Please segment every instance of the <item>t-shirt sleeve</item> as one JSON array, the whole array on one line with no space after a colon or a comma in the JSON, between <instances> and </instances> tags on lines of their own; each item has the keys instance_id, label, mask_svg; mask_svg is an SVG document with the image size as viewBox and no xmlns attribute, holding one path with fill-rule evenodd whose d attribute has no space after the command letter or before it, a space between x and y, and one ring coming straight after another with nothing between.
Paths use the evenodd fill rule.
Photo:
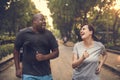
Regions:
<instances>
[{"instance_id":1,"label":"t-shirt sleeve","mask_svg":"<svg viewBox=\"0 0 120 80\"><path fill-rule=\"evenodd\" d=\"M18 32L16 36L15 43L14 41L14 46L17 51L20 51L21 46L22 48L23 38L22 40L23 37L21 33L22 32Z\"/></svg>"},{"instance_id":2,"label":"t-shirt sleeve","mask_svg":"<svg viewBox=\"0 0 120 80\"><path fill-rule=\"evenodd\" d=\"M76 43L73 48L73 51L71 51L75 54L78 54L77 45L77 43Z\"/></svg>"},{"instance_id":3,"label":"t-shirt sleeve","mask_svg":"<svg viewBox=\"0 0 120 80\"><path fill-rule=\"evenodd\" d=\"M50 47L53 51L53 49L58 48L58 43L55 37L52 33L51 31L49 35L50 36L49 40L50 44Z\"/></svg>"},{"instance_id":4,"label":"t-shirt sleeve","mask_svg":"<svg viewBox=\"0 0 120 80\"><path fill-rule=\"evenodd\" d=\"M106 51L105 47L101 42L101 47L102 49L101 54L107 53L106 52Z\"/></svg>"}]
</instances>

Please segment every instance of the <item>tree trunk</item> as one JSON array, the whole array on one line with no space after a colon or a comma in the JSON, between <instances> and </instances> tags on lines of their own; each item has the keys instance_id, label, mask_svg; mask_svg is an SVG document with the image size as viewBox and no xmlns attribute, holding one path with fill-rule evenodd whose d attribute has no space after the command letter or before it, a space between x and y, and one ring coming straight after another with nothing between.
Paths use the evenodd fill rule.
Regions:
<instances>
[{"instance_id":1,"label":"tree trunk","mask_svg":"<svg viewBox=\"0 0 120 80\"><path fill-rule=\"evenodd\" d=\"M113 24L113 45L116 45L117 36L116 25L117 27L118 16L120 9L116 12L115 16L115 20Z\"/></svg>"}]
</instances>

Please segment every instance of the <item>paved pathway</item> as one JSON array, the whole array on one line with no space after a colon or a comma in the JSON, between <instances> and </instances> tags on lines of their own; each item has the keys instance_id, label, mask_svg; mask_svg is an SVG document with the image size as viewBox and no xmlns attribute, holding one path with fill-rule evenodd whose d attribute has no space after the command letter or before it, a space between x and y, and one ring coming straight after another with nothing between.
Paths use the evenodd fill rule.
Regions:
<instances>
[{"instance_id":1,"label":"paved pathway","mask_svg":"<svg viewBox=\"0 0 120 80\"><path fill-rule=\"evenodd\" d=\"M105 64L110 67L114 69L119 72L120 75L120 61L118 59L120 55L120 54L110 53L112 52L107 52L108 54L108 56Z\"/></svg>"}]
</instances>

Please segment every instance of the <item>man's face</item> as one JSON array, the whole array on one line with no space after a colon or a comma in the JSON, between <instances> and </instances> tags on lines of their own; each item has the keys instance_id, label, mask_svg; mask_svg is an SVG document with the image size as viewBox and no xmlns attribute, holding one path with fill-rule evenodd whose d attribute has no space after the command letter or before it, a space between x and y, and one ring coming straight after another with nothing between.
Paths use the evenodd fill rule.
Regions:
<instances>
[{"instance_id":1,"label":"man's face","mask_svg":"<svg viewBox=\"0 0 120 80\"><path fill-rule=\"evenodd\" d=\"M46 22L44 16L40 14L41 15L37 15L37 17L34 21L34 24L37 31L41 32L45 30Z\"/></svg>"}]
</instances>

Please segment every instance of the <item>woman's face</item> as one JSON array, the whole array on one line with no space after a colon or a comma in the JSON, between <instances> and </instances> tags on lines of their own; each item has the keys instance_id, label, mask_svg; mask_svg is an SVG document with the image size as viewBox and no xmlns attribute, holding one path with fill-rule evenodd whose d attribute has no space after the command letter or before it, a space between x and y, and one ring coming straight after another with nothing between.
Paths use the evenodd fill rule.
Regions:
<instances>
[{"instance_id":1,"label":"woman's face","mask_svg":"<svg viewBox=\"0 0 120 80\"><path fill-rule=\"evenodd\" d=\"M89 30L88 25L85 25L81 28L80 33L81 37L83 40L86 39L90 37L92 37L92 31Z\"/></svg>"}]
</instances>

